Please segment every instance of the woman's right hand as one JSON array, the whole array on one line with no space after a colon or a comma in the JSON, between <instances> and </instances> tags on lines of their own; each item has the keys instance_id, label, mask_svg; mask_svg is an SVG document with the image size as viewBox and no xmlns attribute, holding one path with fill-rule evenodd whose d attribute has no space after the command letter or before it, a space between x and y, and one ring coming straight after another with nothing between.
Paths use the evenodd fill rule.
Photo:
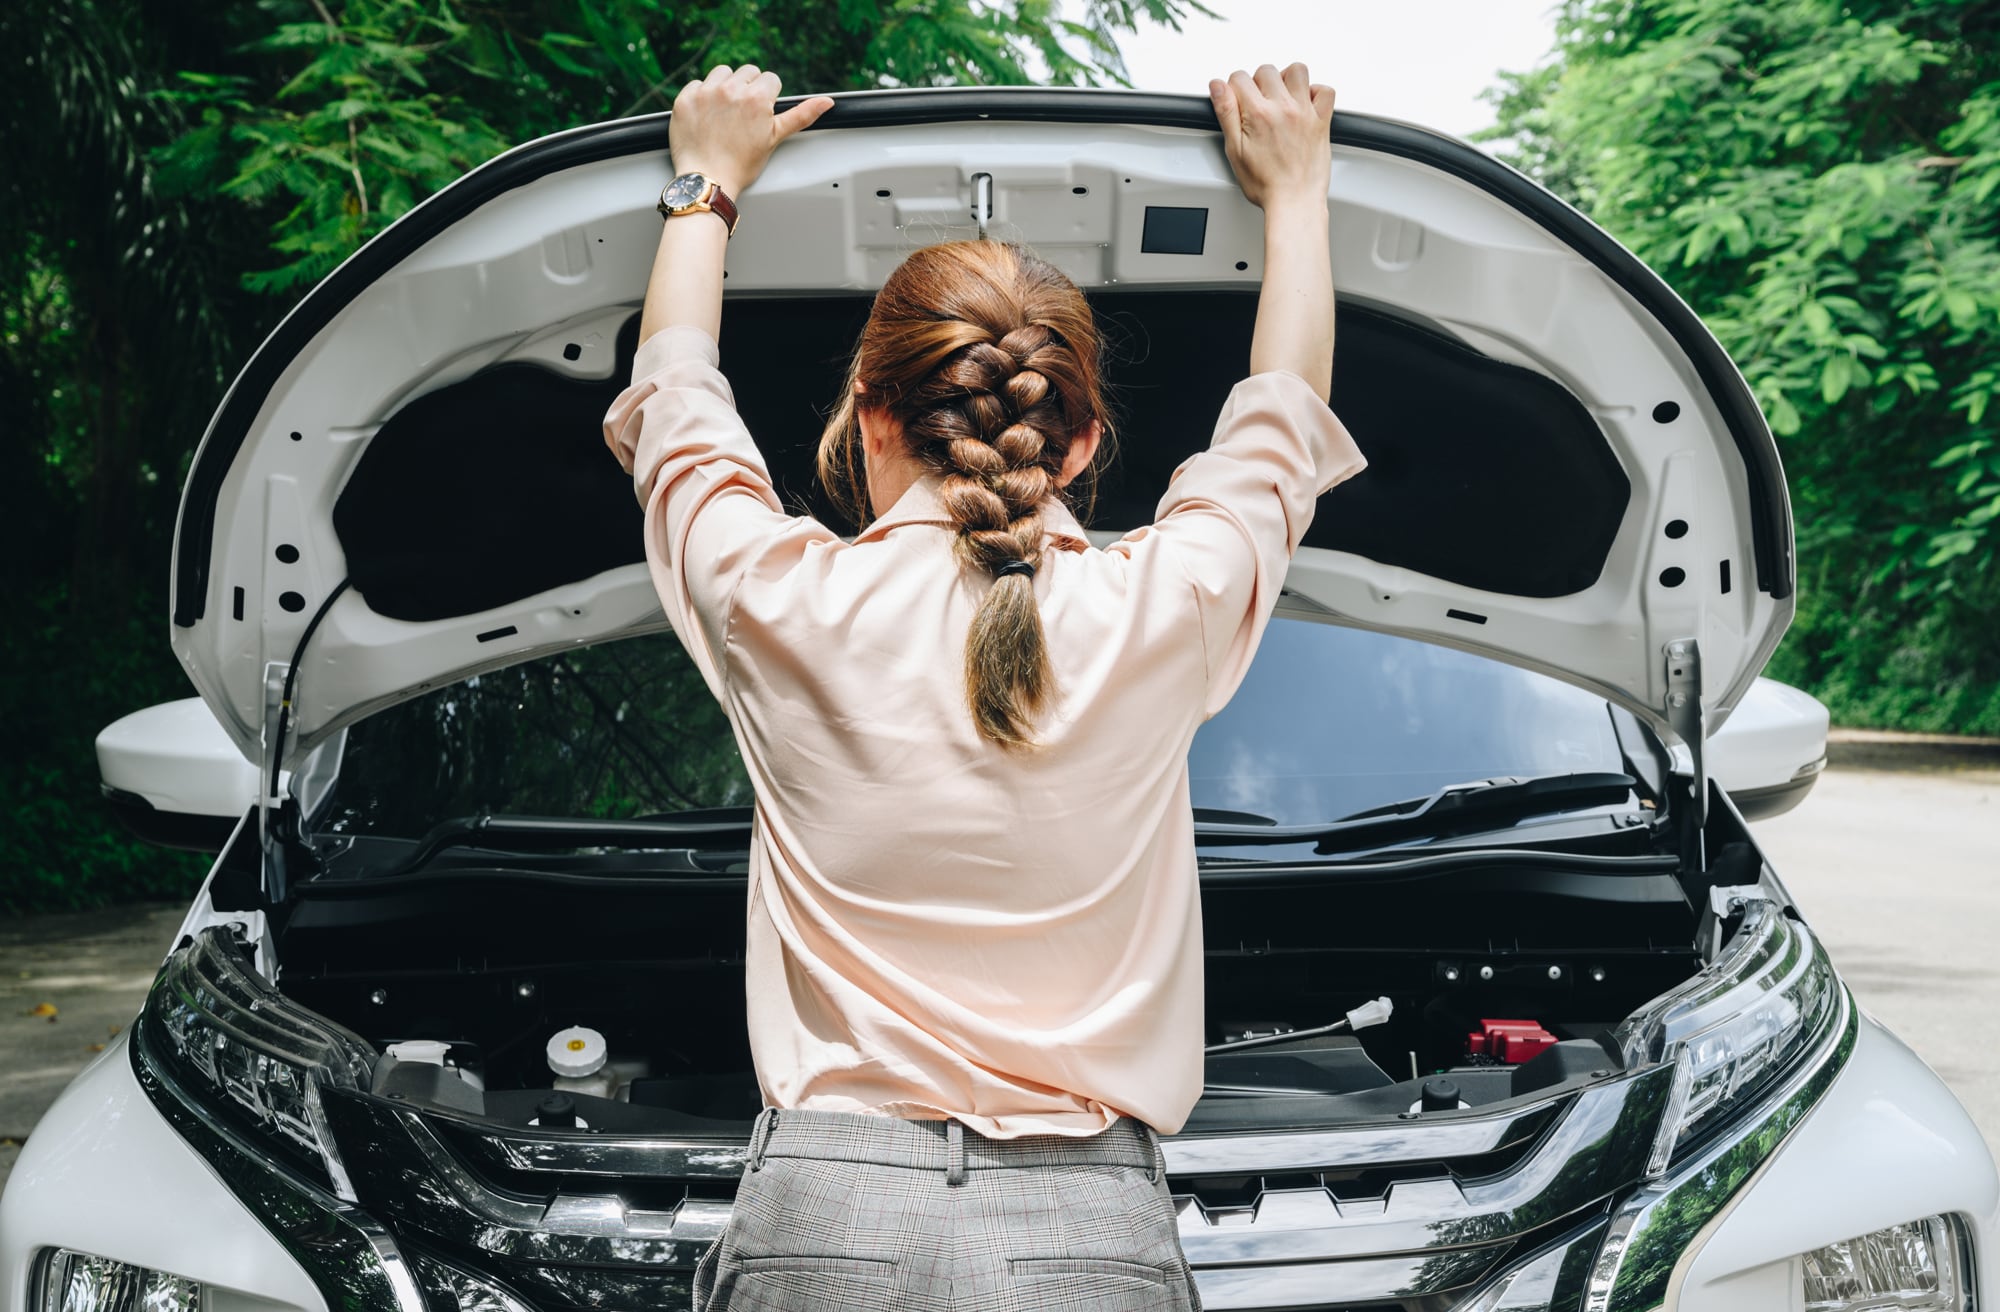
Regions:
<instances>
[{"instance_id":1,"label":"woman's right hand","mask_svg":"<svg viewBox=\"0 0 2000 1312\"><path fill-rule=\"evenodd\" d=\"M1312 84L1305 64L1293 63L1280 73L1273 65L1259 66L1254 75L1238 70L1225 79L1211 80L1209 88L1223 136L1227 156L1246 198L1263 209L1288 200L1307 198L1325 202L1330 180L1330 123L1336 95L1330 86Z\"/></svg>"}]
</instances>

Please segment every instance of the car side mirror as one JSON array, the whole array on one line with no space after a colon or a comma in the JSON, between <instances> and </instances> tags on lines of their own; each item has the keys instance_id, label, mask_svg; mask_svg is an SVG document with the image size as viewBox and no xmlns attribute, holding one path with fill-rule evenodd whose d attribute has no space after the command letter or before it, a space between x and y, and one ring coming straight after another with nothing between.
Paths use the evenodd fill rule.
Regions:
<instances>
[{"instance_id":1,"label":"car side mirror","mask_svg":"<svg viewBox=\"0 0 2000 1312\"><path fill-rule=\"evenodd\" d=\"M119 719L98 733L96 745L103 794L113 814L137 837L166 847L218 853L258 795L258 769L242 755L202 699L191 698L148 707Z\"/></svg>"},{"instance_id":2,"label":"car side mirror","mask_svg":"<svg viewBox=\"0 0 2000 1312\"><path fill-rule=\"evenodd\" d=\"M1825 767L1830 716L1826 707L1808 693L1771 679L1759 677L1720 729L1707 740L1706 760L1710 775L1726 792L1747 821L1777 816L1797 806L1813 787Z\"/></svg>"}]
</instances>

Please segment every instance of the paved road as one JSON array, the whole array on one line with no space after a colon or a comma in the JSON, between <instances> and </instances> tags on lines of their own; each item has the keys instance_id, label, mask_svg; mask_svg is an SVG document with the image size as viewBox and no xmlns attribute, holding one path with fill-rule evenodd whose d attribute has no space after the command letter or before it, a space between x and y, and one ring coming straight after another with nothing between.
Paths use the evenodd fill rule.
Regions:
<instances>
[{"instance_id":1,"label":"paved road","mask_svg":"<svg viewBox=\"0 0 2000 1312\"><path fill-rule=\"evenodd\" d=\"M2000 938L2000 768L1910 772L1860 768L1842 763L1830 769L1799 809L1756 826L1758 840L1862 1005L1903 1038L1948 1082L2000 1153L2000 970L1993 947ZM1894 760L1848 752L1871 764L1895 764Z\"/></svg>"},{"instance_id":2,"label":"paved road","mask_svg":"<svg viewBox=\"0 0 2000 1312\"><path fill-rule=\"evenodd\" d=\"M135 1016L185 910L185 906L136 906L101 912L36 916L0 923L0 1187L11 1169L18 1147L43 1111L83 1065Z\"/></svg>"},{"instance_id":3,"label":"paved road","mask_svg":"<svg viewBox=\"0 0 2000 1312\"><path fill-rule=\"evenodd\" d=\"M2000 934L2000 749L1972 750L1843 733L1834 746L1834 765L1798 810L1757 826L1759 839L1864 1006L1902 1035L1952 1085L2000 1152L2000 973L1991 951ZM81 915L36 917L0 926L0 1186L35 1119L78 1069L135 1014L184 909L153 906ZM45 1003L57 1009L53 1020L33 1013Z\"/></svg>"}]
</instances>

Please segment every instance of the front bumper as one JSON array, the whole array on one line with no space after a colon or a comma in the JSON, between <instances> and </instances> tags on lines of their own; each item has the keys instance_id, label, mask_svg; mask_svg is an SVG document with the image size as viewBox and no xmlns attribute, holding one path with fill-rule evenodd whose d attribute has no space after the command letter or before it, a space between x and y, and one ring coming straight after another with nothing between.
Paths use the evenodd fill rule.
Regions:
<instances>
[{"instance_id":1,"label":"front bumper","mask_svg":"<svg viewBox=\"0 0 2000 1312\"><path fill-rule=\"evenodd\" d=\"M1304 1198L1278 1193L1226 1226L1185 1200L1182 1225L1206 1300L1215 1310L1340 1305L1358 1298L1426 1308L1474 1305L1510 1272L1532 1268L1536 1278L1517 1281L1507 1312L1618 1312L1657 1307L1723 1312L1772 1312L1793 1307L1797 1254L1837 1240L1940 1211L1959 1215L1973 1239L1982 1307L2000 1306L1990 1267L2000 1224L2000 1176L1976 1129L1943 1084L1893 1036L1857 1012L1836 1038L1843 1052L1816 1063L1729 1136L1656 1185L1508 1247L1496 1267L1490 1240L1516 1225L1505 1215L1427 1224L1423 1248L1402 1250L1356 1243L1369 1224L1298 1223ZM427 1306L398 1243L373 1214L270 1169L257 1152L135 1067L122 1041L80 1077L31 1138L0 1208L0 1312L26 1312L27 1276L36 1249L57 1244L175 1272L209 1287L213 1312L450 1312ZM685 1272L676 1269L633 1284L601 1271L573 1284L574 1306L623 1306L614 1295L648 1286L649 1308L684 1306ZM1247 1140L1166 1141L1172 1171L1208 1173L1253 1149ZM728 1208L719 1200L687 1209L690 1229L715 1230ZM737 1153L717 1152L707 1165L726 1177ZM694 1234L666 1243L675 1268ZM1486 1272L1468 1286L1468 1262Z\"/></svg>"},{"instance_id":2,"label":"front bumper","mask_svg":"<svg viewBox=\"0 0 2000 1312\"><path fill-rule=\"evenodd\" d=\"M0 1200L0 1312L26 1312L32 1261L42 1247L67 1247L193 1278L208 1290L210 1312L326 1312L335 1301L247 1204L256 1188L286 1191L293 1187L261 1166L232 1177L230 1157L220 1146L169 1123L141 1084L129 1051L129 1028L80 1074L35 1127ZM313 1219L332 1238L341 1232L330 1216L306 1199L294 1198L291 1215Z\"/></svg>"},{"instance_id":3,"label":"front bumper","mask_svg":"<svg viewBox=\"0 0 2000 1312\"><path fill-rule=\"evenodd\" d=\"M1790 1312L1799 1253L1932 1214L1957 1214L1970 1237L1977 1309L2000 1308L2000 1180L1992 1152L1961 1104L1934 1072L1893 1033L1860 1013L1848 1063L1780 1151L1769 1157L1684 1251L1664 1292L1664 1306L1710 1312Z\"/></svg>"}]
</instances>

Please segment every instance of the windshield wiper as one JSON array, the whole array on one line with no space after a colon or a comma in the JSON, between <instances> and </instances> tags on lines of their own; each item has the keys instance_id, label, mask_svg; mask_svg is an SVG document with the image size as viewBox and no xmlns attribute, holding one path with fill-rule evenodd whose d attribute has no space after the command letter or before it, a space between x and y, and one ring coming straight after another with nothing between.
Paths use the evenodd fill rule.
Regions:
<instances>
[{"instance_id":1,"label":"windshield wiper","mask_svg":"<svg viewBox=\"0 0 2000 1312\"><path fill-rule=\"evenodd\" d=\"M1315 842L1318 854L1330 854L1361 843L1371 846L1418 838L1432 838L1482 831L1553 812L1626 802L1638 782L1627 774L1594 772L1489 779L1449 785L1433 793L1363 810L1330 822L1302 825L1196 822L1196 844L1207 846L1250 845Z\"/></svg>"},{"instance_id":2,"label":"windshield wiper","mask_svg":"<svg viewBox=\"0 0 2000 1312\"><path fill-rule=\"evenodd\" d=\"M1274 818L1251 812L1230 809L1203 807L1193 807L1193 817L1197 826L1211 826L1234 825L1267 828L1278 825L1278 821Z\"/></svg>"},{"instance_id":3,"label":"windshield wiper","mask_svg":"<svg viewBox=\"0 0 2000 1312\"><path fill-rule=\"evenodd\" d=\"M710 845L717 839L749 839L754 816L750 806L665 813L624 820L484 814L444 821L426 833L410 857L392 873L403 874L422 867L448 848L475 846L515 852L561 852L583 847L607 847L631 849L671 846Z\"/></svg>"}]
</instances>

